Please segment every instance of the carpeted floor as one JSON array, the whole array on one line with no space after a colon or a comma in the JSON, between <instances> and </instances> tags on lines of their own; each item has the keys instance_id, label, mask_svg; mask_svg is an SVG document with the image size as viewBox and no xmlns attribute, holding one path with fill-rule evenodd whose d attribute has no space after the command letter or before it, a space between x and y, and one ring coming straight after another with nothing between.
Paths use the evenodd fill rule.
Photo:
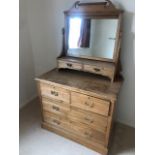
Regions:
<instances>
[{"instance_id":1,"label":"carpeted floor","mask_svg":"<svg viewBox=\"0 0 155 155\"><path fill-rule=\"evenodd\" d=\"M41 125L40 107L37 100L34 100L33 102L29 104L21 110L20 111L20 155L100 155L100 154L89 149L79 144L67 139L48 131L41 128ZM121 123L116 123L114 126L113 134L111 142L110 147L109 155L134 155L135 153L134 149L135 143L135 139L134 128L129 127L125 125L119 124Z\"/></svg>"}]
</instances>

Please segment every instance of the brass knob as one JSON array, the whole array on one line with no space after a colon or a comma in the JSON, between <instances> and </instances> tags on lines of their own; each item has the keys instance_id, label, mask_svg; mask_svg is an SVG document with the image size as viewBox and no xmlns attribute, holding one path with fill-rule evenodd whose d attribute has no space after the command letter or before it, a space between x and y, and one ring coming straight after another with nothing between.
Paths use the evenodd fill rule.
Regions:
<instances>
[{"instance_id":1,"label":"brass knob","mask_svg":"<svg viewBox=\"0 0 155 155\"><path fill-rule=\"evenodd\" d=\"M57 120L53 120L54 123L58 125L60 125L60 122Z\"/></svg>"},{"instance_id":2,"label":"brass knob","mask_svg":"<svg viewBox=\"0 0 155 155\"><path fill-rule=\"evenodd\" d=\"M52 91L51 90L51 94L55 96L58 96L58 92Z\"/></svg>"},{"instance_id":3,"label":"brass knob","mask_svg":"<svg viewBox=\"0 0 155 155\"><path fill-rule=\"evenodd\" d=\"M72 64L68 63L67 64L68 67L72 67Z\"/></svg>"},{"instance_id":4,"label":"brass knob","mask_svg":"<svg viewBox=\"0 0 155 155\"><path fill-rule=\"evenodd\" d=\"M55 92L55 96L58 96L58 92Z\"/></svg>"},{"instance_id":5,"label":"brass knob","mask_svg":"<svg viewBox=\"0 0 155 155\"><path fill-rule=\"evenodd\" d=\"M84 119L90 123L93 123L94 121L92 119L85 117Z\"/></svg>"},{"instance_id":6,"label":"brass knob","mask_svg":"<svg viewBox=\"0 0 155 155\"><path fill-rule=\"evenodd\" d=\"M57 111L61 110L58 108L60 107L53 106L52 107L53 109Z\"/></svg>"},{"instance_id":7,"label":"brass knob","mask_svg":"<svg viewBox=\"0 0 155 155\"><path fill-rule=\"evenodd\" d=\"M98 68L94 68L95 71L98 72L101 70Z\"/></svg>"},{"instance_id":8,"label":"brass knob","mask_svg":"<svg viewBox=\"0 0 155 155\"><path fill-rule=\"evenodd\" d=\"M93 137L92 136L92 133L87 131L83 133L85 134L85 136L89 138Z\"/></svg>"},{"instance_id":9,"label":"brass knob","mask_svg":"<svg viewBox=\"0 0 155 155\"><path fill-rule=\"evenodd\" d=\"M85 105L91 107L89 108L93 108L94 107L94 103L93 102L89 103L91 102L85 102Z\"/></svg>"}]
</instances>

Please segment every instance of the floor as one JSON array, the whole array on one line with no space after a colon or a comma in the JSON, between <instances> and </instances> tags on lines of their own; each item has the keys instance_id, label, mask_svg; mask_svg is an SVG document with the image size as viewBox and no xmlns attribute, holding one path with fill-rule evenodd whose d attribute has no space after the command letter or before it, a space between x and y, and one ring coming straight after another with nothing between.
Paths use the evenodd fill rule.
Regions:
<instances>
[{"instance_id":1,"label":"floor","mask_svg":"<svg viewBox=\"0 0 155 155\"><path fill-rule=\"evenodd\" d=\"M41 128L41 125L40 107L37 100L35 100L29 104L21 110L20 111L20 145L19 143L20 148L19 153L20 151L20 155L100 155L100 154L81 145L53 133ZM135 153L134 149L135 143L135 139L134 128L129 127L125 125L119 124L121 123L116 123L114 126L113 134L110 146L109 155L134 155Z\"/></svg>"}]
</instances>

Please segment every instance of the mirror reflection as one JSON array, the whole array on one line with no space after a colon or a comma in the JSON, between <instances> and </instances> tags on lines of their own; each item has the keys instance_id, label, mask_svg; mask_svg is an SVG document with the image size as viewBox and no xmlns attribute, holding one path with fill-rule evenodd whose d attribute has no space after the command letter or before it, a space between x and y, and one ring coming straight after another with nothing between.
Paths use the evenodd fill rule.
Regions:
<instances>
[{"instance_id":1,"label":"mirror reflection","mask_svg":"<svg viewBox=\"0 0 155 155\"><path fill-rule=\"evenodd\" d=\"M118 19L91 19L85 18L73 17L69 19L69 31L68 48L68 55L73 56L82 56L107 58L112 59L113 57L114 52L115 44L117 29Z\"/></svg>"}]
</instances>

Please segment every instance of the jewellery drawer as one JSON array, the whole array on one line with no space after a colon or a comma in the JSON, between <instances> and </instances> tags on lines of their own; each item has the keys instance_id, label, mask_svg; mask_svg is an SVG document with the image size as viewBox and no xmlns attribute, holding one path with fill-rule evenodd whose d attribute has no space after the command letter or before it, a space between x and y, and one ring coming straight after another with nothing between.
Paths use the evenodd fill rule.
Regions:
<instances>
[{"instance_id":1,"label":"jewellery drawer","mask_svg":"<svg viewBox=\"0 0 155 155\"><path fill-rule=\"evenodd\" d=\"M72 106L83 109L84 110L90 111L92 112L106 116L108 116L109 112L110 102L105 100L93 97L78 93L74 92L72 92L71 95L71 106Z\"/></svg>"},{"instance_id":2,"label":"jewellery drawer","mask_svg":"<svg viewBox=\"0 0 155 155\"><path fill-rule=\"evenodd\" d=\"M58 68L66 68L78 70L82 70L82 64L73 62L63 61L58 60Z\"/></svg>"},{"instance_id":3,"label":"jewellery drawer","mask_svg":"<svg viewBox=\"0 0 155 155\"><path fill-rule=\"evenodd\" d=\"M77 108L71 108L71 110L69 114L68 115L69 119L74 121L86 124L95 129L101 132L106 132L107 128L107 117L96 114L95 113L87 112L83 110L81 110Z\"/></svg>"},{"instance_id":4,"label":"jewellery drawer","mask_svg":"<svg viewBox=\"0 0 155 155\"><path fill-rule=\"evenodd\" d=\"M63 128L65 129L66 127L66 129L69 128L70 124L70 122L66 119L58 115L55 115L44 111L43 113L44 117L44 122L45 122L58 127Z\"/></svg>"},{"instance_id":5,"label":"jewellery drawer","mask_svg":"<svg viewBox=\"0 0 155 155\"><path fill-rule=\"evenodd\" d=\"M43 110L46 111L61 115L67 115L67 114L70 110L70 106L71 105L67 104L62 103L64 104L54 101L44 98L42 98L42 100Z\"/></svg>"},{"instance_id":6,"label":"jewellery drawer","mask_svg":"<svg viewBox=\"0 0 155 155\"><path fill-rule=\"evenodd\" d=\"M62 102L69 103L70 101L70 94L68 90L55 86L41 83L40 86L41 91L41 95L46 97L58 100Z\"/></svg>"},{"instance_id":7,"label":"jewellery drawer","mask_svg":"<svg viewBox=\"0 0 155 155\"><path fill-rule=\"evenodd\" d=\"M102 144L103 146L105 143L105 134L96 130L93 129L86 125L82 124L78 122L70 121L70 125L71 127L70 131L75 134L82 138L85 138L87 140Z\"/></svg>"},{"instance_id":8,"label":"jewellery drawer","mask_svg":"<svg viewBox=\"0 0 155 155\"><path fill-rule=\"evenodd\" d=\"M84 67L84 71L85 71L97 74L103 75L107 75L108 76L109 74L109 77L112 73L111 69L109 69L105 67L104 68L102 67L90 65L85 64Z\"/></svg>"}]
</instances>

